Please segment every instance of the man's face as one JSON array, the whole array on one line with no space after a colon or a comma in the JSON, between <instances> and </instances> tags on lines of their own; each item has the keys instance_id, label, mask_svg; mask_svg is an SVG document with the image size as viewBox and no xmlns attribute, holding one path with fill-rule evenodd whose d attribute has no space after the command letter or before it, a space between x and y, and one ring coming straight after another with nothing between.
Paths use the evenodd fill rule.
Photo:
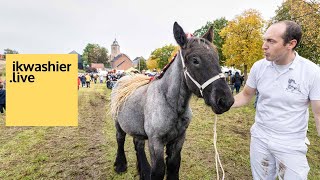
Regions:
<instances>
[{"instance_id":1,"label":"man's face","mask_svg":"<svg viewBox=\"0 0 320 180\"><path fill-rule=\"evenodd\" d=\"M283 61L287 56L289 52L289 50L287 47L287 45L284 45L284 40L282 37L283 33L284 34L286 27L287 26L283 23L279 23L270 26L265 33L263 37L263 41L264 41L262 46L264 53L265 56L268 61L274 61L275 63Z\"/></svg>"}]
</instances>

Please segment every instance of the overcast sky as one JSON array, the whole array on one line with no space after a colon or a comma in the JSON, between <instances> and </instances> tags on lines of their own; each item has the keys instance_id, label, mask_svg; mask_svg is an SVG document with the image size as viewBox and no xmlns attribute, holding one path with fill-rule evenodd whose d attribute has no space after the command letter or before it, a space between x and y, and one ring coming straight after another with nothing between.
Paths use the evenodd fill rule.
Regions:
<instances>
[{"instance_id":1,"label":"overcast sky","mask_svg":"<svg viewBox=\"0 0 320 180\"><path fill-rule=\"evenodd\" d=\"M136 57L141 56L148 58L152 51L165 45L171 43L176 45L172 33L173 23L176 21L182 26L185 32L193 32L210 21L223 17L229 20L233 19L238 15L251 8L259 11L266 21L275 15L275 11L281 4L284 0L191 0L160 0L156 1L150 0L45 0L0 0L0 55L7 48L16 50L21 54L65 54L74 50L81 54L87 43L95 43L107 48L110 54L110 47L115 38L116 38L120 46L120 51L128 55L132 60Z\"/></svg>"}]
</instances>

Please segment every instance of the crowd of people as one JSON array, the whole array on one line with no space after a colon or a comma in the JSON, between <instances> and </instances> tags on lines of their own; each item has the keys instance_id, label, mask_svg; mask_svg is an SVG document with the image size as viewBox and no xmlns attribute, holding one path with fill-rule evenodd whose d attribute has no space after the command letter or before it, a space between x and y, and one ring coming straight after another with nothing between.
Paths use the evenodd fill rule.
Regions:
<instances>
[{"instance_id":1,"label":"crowd of people","mask_svg":"<svg viewBox=\"0 0 320 180\"><path fill-rule=\"evenodd\" d=\"M91 73L78 73L78 88L79 90L80 86L83 88L90 88L90 83L96 83L94 84L101 83L99 84L105 83L107 87L107 88L112 89L116 82L121 78L126 75L134 73L135 74L140 72L134 72L126 73L121 71L111 70L113 71L109 71L107 74ZM159 73L154 70L153 72L147 72L143 70L140 73L150 77L151 79Z\"/></svg>"}]
</instances>

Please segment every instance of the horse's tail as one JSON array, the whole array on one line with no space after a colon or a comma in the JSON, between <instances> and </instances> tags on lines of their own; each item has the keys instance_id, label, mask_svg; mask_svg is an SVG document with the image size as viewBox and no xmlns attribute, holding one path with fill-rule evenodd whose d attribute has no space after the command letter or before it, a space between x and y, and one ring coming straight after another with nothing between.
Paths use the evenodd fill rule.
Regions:
<instances>
[{"instance_id":1,"label":"horse's tail","mask_svg":"<svg viewBox=\"0 0 320 180\"><path fill-rule=\"evenodd\" d=\"M114 120L115 119L116 119L118 115L120 108L126 101L129 96L138 88L149 83L151 79L147 76L139 74L131 76L126 76L122 78L118 81L117 82L112 91L111 95L110 112Z\"/></svg>"}]
</instances>

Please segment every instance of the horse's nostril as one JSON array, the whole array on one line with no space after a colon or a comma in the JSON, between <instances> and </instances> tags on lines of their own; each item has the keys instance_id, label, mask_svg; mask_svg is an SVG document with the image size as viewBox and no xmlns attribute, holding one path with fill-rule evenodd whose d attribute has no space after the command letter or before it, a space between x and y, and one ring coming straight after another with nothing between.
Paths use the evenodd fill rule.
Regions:
<instances>
[{"instance_id":1,"label":"horse's nostril","mask_svg":"<svg viewBox=\"0 0 320 180\"><path fill-rule=\"evenodd\" d=\"M217 101L217 105L220 107L225 107L226 104L224 98L219 98Z\"/></svg>"},{"instance_id":2,"label":"horse's nostril","mask_svg":"<svg viewBox=\"0 0 320 180\"><path fill-rule=\"evenodd\" d=\"M217 101L217 106L222 109L230 108L232 106L233 102L231 101L229 101L225 98L219 98Z\"/></svg>"}]
</instances>

